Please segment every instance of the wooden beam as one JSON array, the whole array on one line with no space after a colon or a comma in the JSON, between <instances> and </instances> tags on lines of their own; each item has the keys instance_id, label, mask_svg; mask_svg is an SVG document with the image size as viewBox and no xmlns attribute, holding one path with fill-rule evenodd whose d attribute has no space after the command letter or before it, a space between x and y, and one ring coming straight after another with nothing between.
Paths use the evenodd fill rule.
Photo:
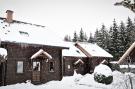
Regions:
<instances>
[{"instance_id":1,"label":"wooden beam","mask_svg":"<svg viewBox=\"0 0 135 89\"><path fill-rule=\"evenodd\" d=\"M120 59L119 58L118 64L122 64L126 59L126 57L128 57L131 52L132 52L135 47L135 42L134 42L123 55Z\"/></svg>"},{"instance_id":2,"label":"wooden beam","mask_svg":"<svg viewBox=\"0 0 135 89\"><path fill-rule=\"evenodd\" d=\"M75 43L75 46L79 49L88 57L92 57L92 55L86 51L83 47L80 47L82 46L78 44L80 43Z\"/></svg>"}]
</instances>

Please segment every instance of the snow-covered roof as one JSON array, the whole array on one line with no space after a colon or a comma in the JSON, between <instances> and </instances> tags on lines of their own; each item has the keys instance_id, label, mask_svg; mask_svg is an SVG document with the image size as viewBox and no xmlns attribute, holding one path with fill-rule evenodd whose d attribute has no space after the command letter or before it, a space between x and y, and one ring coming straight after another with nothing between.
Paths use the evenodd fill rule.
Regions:
<instances>
[{"instance_id":1,"label":"snow-covered roof","mask_svg":"<svg viewBox=\"0 0 135 89\"><path fill-rule=\"evenodd\" d=\"M111 57L112 59L113 56L103 49L96 44L88 43L76 43L78 44L86 51L93 57Z\"/></svg>"},{"instance_id":2,"label":"snow-covered roof","mask_svg":"<svg viewBox=\"0 0 135 89\"><path fill-rule=\"evenodd\" d=\"M36 58L42 54L45 54L43 55L47 56L48 59L52 59L52 56L46 52L42 49L41 49L33 55L31 56L31 60L32 59Z\"/></svg>"},{"instance_id":3,"label":"snow-covered roof","mask_svg":"<svg viewBox=\"0 0 135 89\"><path fill-rule=\"evenodd\" d=\"M79 49L74 46L75 43L71 42L65 42L65 44L68 48L69 46L69 49L66 49L62 50L62 54L63 56L67 56L80 57L86 57L86 55L79 50Z\"/></svg>"},{"instance_id":4,"label":"snow-covered roof","mask_svg":"<svg viewBox=\"0 0 135 89\"><path fill-rule=\"evenodd\" d=\"M4 57L4 59L7 55L7 50L4 48L0 48L0 56Z\"/></svg>"},{"instance_id":5,"label":"snow-covered roof","mask_svg":"<svg viewBox=\"0 0 135 89\"><path fill-rule=\"evenodd\" d=\"M63 42L62 39L60 39L57 35L56 37L56 33L55 33L51 30L44 26L28 23L14 20L13 20L12 24L11 22L10 24L5 21L5 18L1 18L0 16L0 37L1 41L17 42L24 43L39 44L54 46L56 46L65 47Z\"/></svg>"}]
</instances>

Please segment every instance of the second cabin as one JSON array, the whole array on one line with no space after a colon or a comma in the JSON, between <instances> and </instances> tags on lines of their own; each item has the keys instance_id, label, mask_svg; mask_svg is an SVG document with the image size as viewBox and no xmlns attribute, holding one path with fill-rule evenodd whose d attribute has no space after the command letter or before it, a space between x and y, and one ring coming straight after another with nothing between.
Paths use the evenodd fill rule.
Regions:
<instances>
[{"instance_id":1,"label":"second cabin","mask_svg":"<svg viewBox=\"0 0 135 89\"><path fill-rule=\"evenodd\" d=\"M77 43L67 42L68 47L69 45L69 50L63 50L63 56L64 68L63 66L64 74L65 76L69 76L73 75L75 69L77 72L78 73L83 74L83 75L87 73L93 73L95 66L96 66L102 62L103 60L107 60L108 61L112 59L114 57L96 44L88 43Z\"/></svg>"}]
</instances>

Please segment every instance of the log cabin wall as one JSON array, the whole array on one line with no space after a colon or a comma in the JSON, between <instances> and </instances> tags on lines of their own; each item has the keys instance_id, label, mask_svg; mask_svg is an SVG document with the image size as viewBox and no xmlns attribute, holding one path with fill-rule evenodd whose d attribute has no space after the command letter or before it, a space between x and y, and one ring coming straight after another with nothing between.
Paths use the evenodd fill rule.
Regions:
<instances>
[{"instance_id":1,"label":"log cabin wall","mask_svg":"<svg viewBox=\"0 0 135 89\"><path fill-rule=\"evenodd\" d=\"M72 76L74 74L74 70L77 69L77 73L84 75L85 74L88 72L89 72L89 66L88 68L89 63L88 65L89 61L88 63L89 60L87 58L83 57L74 57L64 56L63 59L64 67L63 65L64 71L63 69L64 75L65 76ZM79 59L80 59L85 63L81 65L80 65L77 67L75 67L74 63Z\"/></svg>"},{"instance_id":2,"label":"log cabin wall","mask_svg":"<svg viewBox=\"0 0 135 89\"><path fill-rule=\"evenodd\" d=\"M6 85L11 84L19 83L24 82L27 80L31 80L32 76L32 72L31 61L30 57L34 54L41 49L45 50L46 52L50 54L53 58L47 62L46 60L41 60L41 65L42 63L41 68L42 66L41 71L41 78L40 76L41 80L40 83L44 83L52 80L61 80L62 78L62 64L61 66L62 60L62 49L58 47L49 46L39 45L33 45L17 43L5 42L4 41L1 45L2 47L7 49L8 53L7 63L6 76ZM23 63L23 73L17 73L17 63L18 61L22 61ZM54 64L54 72L50 72L49 69L49 63L51 60Z\"/></svg>"}]
</instances>

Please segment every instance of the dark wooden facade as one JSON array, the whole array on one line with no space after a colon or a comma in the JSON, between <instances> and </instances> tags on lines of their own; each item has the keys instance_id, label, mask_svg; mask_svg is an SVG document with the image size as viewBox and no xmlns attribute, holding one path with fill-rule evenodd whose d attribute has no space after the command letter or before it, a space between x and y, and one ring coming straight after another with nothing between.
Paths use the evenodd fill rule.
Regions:
<instances>
[{"instance_id":1,"label":"dark wooden facade","mask_svg":"<svg viewBox=\"0 0 135 89\"><path fill-rule=\"evenodd\" d=\"M8 53L7 59L4 63L0 63L2 64L0 70L1 74L5 73L4 75L0 75L0 81L1 85L5 85L18 83L25 82L27 80L31 80L33 84L38 84L45 83L52 80L61 80L63 76L62 71L62 51L63 47L48 46L44 45L31 44L21 43L5 42L1 42L1 47L6 49ZM41 49L42 49L48 53L52 56L52 59L48 60L46 57L40 56L34 59L30 59L32 55L39 51ZM33 70L34 62L40 63L40 70L36 72ZM17 73L17 71L21 71L16 69L20 66L18 65L21 64L23 70L21 72ZM3 65L5 65L5 71L3 71ZM2 80L3 78L4 76L4 80Z\"/></svg>"},{"instance_id":2,"label":"dark wooden facade","mask_svg":"<svg viewBox=\"0 0 135 89\"><path fill-rule=\"evenodd\" d=\"M74 74L74 70L76 70L76 72L83 75L87 73L87 71L88 73L90 68L88 67L90 67L89 64L88 60L89 61L86 57L74 57L64 56L63 59L63 64L64 62L63 66L64 64L63 68L65 68L63 70L64 76L72 76ZM79 60L80 59L85 63L80 63L76 65L74 63Z\"/></svg>"},{"instance_id":3,"label":"dark wooden facade","mask_svg":"<svg viewBox=\"0 0 135 89\"><path fill-rule=\"evenodd\" d=\"M74 70L76 70L76 72L83 75L89 73L93 73L95 66L99 65L103 60L108 60L106 61L111 60L111 58L99 57L90 57L92 58L86 57L76 57L64 56L63 59L64 64L63 68L65 68L63 70L64 76L72 76L74 74ZM80 64L77 66L74 65L74 64L77 60L81 59L84 63L85 64Z\"/></svg>"}]
</instances>

